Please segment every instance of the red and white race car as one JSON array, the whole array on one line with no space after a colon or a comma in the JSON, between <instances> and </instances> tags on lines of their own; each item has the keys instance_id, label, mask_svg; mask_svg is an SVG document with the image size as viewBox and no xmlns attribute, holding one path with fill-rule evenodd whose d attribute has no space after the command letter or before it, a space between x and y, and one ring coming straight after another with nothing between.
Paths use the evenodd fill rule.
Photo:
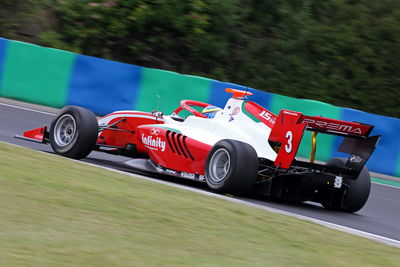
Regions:
<instances>
[{"instance_id":1,"label":"red and white race car","mask_svg":"<svg viewBox=\"0 0 400 267\"><path fill-rule=\"evenodd\" d=\"M307 116L295 111L282 110L278 116L259 105L245 98L253 93L229 88L225 90L233 95L222 109L206 103L190 100L182 100L179 107L170 115L165 115L161 112L117 111L105 116L98 120L92 112L81 107L73 106L64 107L55 117L48 131L46 126L24 132L23 136L15 136L19 138L42 143L49 143L57 154L76 159L84 158L93 150L136 158L128 162L132 167L150 172L154 172L206 182L209 187L217 192L238 193L253 192L297 202L308 201L320 202L325 208L354 212L362 208L368 199L371 183L369 173L364 165L374 150L380 136L368 137L374 126L360 123L343 121L316 116ZM338 150L350 154L348 158L333 158L325 164L314 163L316 133L332 134L346 137ZM310 162L294 159L305 130L313 131L313 142ZM180 116L183 110L192 114L184 118Z\"/></svg>"}]
</instances>

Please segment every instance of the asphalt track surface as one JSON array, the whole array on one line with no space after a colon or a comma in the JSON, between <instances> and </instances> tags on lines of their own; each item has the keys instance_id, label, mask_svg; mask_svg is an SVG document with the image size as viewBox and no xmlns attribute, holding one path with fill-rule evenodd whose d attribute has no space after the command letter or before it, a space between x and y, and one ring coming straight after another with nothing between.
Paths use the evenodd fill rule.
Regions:
<instances>
[{"instance_id":1,"label":"asphalt track surface","mask_svg":"<svg viewBox=\"0 0 400 267\"><path fill-rule=\"evenodd\" d=\"M362 209L356 213L352 214L327 210L321 207L321 205L309 202L301 204L295 204L281 203L265 199L258 199L251 197L241 197L237 199L249 202L315 219L384 237L400 242L400 188L373 183L371 189L371 193L368 201ZM0 98L0 141L18 145L46 152L53 153L50 146L26 141L13 138L16 134L22 135L23 131L46 125L50 125L54 112L43 111L37 112L35 107L20 103L11 103ZM128 160L128 158L97 152L93 152L83 161L127 172L132 172L133 170L123 163ZM159 177L156 178L170 181L203 190L208 190L204 185L184 179Z\"/></svg>"}]
</instances>

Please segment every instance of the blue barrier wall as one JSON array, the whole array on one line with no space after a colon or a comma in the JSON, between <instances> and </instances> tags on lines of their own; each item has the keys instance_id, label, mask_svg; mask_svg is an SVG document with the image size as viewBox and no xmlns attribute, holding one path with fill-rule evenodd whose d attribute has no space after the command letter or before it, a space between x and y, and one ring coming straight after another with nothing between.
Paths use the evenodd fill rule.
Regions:
<instances>
[{"instance_id":1,"label":"blue barrier wall","mask_svg":"<svg viewBox=\"0 0 400 267\"><path fill-rule=\"evenodd\" d=\"M7 40L2 38L0 38L0 91L1 93L1 88L3 73L4 66L5 62L6 52Z\"/></svg>"},{"instance_id":2,"label":"blue barrier wall","mask_svg":"<svg viewBox=\"0 0 400 267\"><path fill-rule=\"evenodd\" d=\"M74 67L71 76L68 96L67 101L67 105L79 105L87 108L98 114L104 114L115 110L134 109L140 84L142 67L107 60L83 55L77 55L75 61Z\"/></svg>"},{"instance_id":3,"label":"blue barrier wall","mask_svg":"<svg viewBox=\"0 0 400 267\"><path fill-rule=\"evenodd\" d=\"M400 175L397 171L397 167L400 154L400 120L395 118L382 116L347 108L342 108L341 120L360 122L370 124L375 126L374 130L372 131L371 136L376 135L382 135L380 140L376 149L367 163L367 167L375 172L391 175ZM332 156L335 157L339 156L343 157L347 157L347 154L337 152L332 149ZM337 137L334 147L338 147L342 139Z\"/></svg>"}]
</instances>

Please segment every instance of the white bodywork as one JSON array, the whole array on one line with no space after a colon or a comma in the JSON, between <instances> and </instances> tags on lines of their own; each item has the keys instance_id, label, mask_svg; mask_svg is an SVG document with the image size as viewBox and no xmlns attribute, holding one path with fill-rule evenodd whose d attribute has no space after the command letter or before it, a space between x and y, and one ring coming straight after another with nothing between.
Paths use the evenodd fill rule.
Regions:
<instances>
[{"instance_id":1,"label":"white bodywork","mask_svg":"<svg viewBox=\"0 0 400 267\"><path fill-rule=\"evenodd\" d=\"M164 116L165 125L156 125L159 127L166 127L180 131L182 134L194 139L212 146L220 140L225 139L232 139L244 142L250 144L256 151L258 157L268 159L275 161L277 154L271 147L268 142L268 138L272 130L262 122L255 122L242 111L242 105L244 100L235 98L231 98L226 104L225 108L217 113L213 119L189 116L182 122L177 121L168 116Z\"/></svg>"}]
</instances>

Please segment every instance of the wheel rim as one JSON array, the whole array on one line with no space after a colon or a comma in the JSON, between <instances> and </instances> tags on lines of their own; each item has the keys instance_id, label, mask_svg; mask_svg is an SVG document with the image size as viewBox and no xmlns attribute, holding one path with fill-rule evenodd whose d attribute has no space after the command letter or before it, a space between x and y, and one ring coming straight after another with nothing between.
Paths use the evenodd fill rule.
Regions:
<instances>
[{"instance_id":1,"label":"wheel rim","mask_svg":"<svg viewBox=\"0 0 400 267\"><path fill-rule=\"evenodd\" d=\"M219 183L224 180L226 176L229 171L231 164L229 153L225 148L219 148L213 155L210 161L209 169L210 173L210 175L209 179L214 183Z\"/></svg>"},{"instance_id":2,"label":"wheel rim","mask_svg":"<svg viewBox=\"0 0 400 267\"><path fill-rule=\"evenodd\" d=\"M63 147L67 146L73 141L76 134L76 122L72 115L66 114L61 117L58 120L54 128L54 139L57 145Z\"/></svg>"}]
</instances>

